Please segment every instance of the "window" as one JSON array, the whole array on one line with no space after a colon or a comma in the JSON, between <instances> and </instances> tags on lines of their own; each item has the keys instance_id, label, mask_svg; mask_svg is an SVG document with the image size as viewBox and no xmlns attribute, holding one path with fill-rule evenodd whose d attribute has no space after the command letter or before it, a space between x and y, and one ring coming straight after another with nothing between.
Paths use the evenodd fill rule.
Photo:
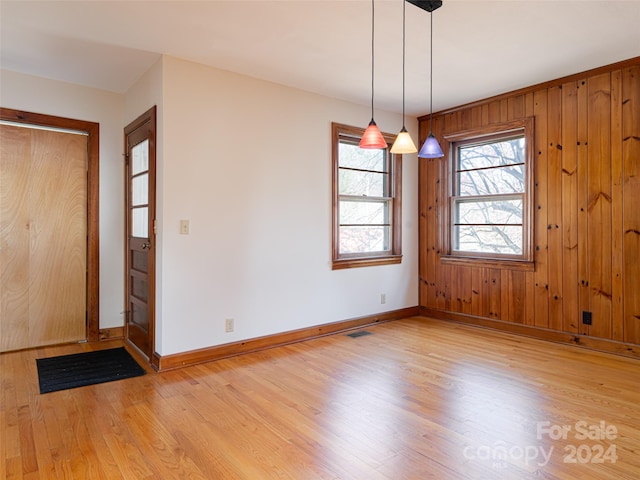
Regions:
<instances>
[{"instance_id":1,"label":"window","mask_svg":"<svg viewBox=\"0 0 640 480\"><path fill-rule=\"evenodd\" d=\"M526 119L445 136L450 143L450 166L447 223L445 258L504 260L514 265L532 262L532 157L533 119Z\"/></svg>"},{"instance_id":2,"label":"window","mask_svg":"<svg viewBox=\"0 0 640 480\"><path fill-rule=\"evenodd\" d=\"M389 149L360 149L358 145L364 129L333 123L332 128L333 198L333 243L332 268L336 269L395 263L401 263L401 155L390 154ZM386 140L390 146L395 137L384 134Z\"/></svg>"}]
</instances>

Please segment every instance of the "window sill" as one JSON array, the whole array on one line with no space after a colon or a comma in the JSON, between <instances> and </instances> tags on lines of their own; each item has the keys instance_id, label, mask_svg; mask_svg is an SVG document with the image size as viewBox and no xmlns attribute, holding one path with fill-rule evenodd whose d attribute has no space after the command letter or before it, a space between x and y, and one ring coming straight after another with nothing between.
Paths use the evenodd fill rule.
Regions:
<instances>
[{"instance_id":1,"label":"window sill","mask_svg":"<svg viewBox=\"0 0 640 480\"><path fill-rule=\"evenodd\" d=\"M383 257L362 257L352 258L334 259L332 262L332 270L337 270L342 269L373 266L396 264L400 264L402 260L402 255L387 255Z\"/></svg>"},{"instance_id":2,"label":"window sill","mask_svg":"<svg viewBox=\"0 0 640 480\"><path fill-rule=\"evenodd\" d=\"M447 255L440 255L440 263L447 265L457 265L490 268L515 270L526 271L535 271L535 263L532 261L517 260L509 259L501 259L478 257L474 257Z\"/></svg>"}]
</instances>

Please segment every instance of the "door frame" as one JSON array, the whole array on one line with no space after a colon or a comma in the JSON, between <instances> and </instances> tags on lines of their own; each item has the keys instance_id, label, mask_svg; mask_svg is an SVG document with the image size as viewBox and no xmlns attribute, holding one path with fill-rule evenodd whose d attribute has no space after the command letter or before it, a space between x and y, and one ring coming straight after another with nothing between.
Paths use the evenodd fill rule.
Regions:
<instances>
[{"instance_id":1,"label":"door frame","mask_svg":"<svg viewBox=\"0 0 640 480\"><path fill-rule=\"evenodd\" d=\"M125 307L124 338L125 344L136 352L140 352L144 354L149 365L157 371L159 367L159 357L155 351L155 335L156 269L156 160L156 140L157 136L156 123L156 115L157 107L153 106L130 123L124 129L124 219L124 245L125 249L124 264ZM130 249L129 201L128 197L129 189L128 180L129 159L127 157L129 153L128 139L129 135L148 124L149 128L149 186L148 195L150 224L149 225L149 236L152 247L149 252L148 273L148 313L149 319L148 330L149 352L143 352L134 344L129 339L128 327L130 278Z\"/></svg>"},{"instance_id":2,"label":"door frame","mask_svg":"<svg viewBox=\"0 0 640 480\"><path fill-rule=\"evenodd\" d=\"M91 122L29 112L0 107L0 120L30 125L80 131L87 134L87 262L86 309L86 337L88 342L96 342L100 340L99 316L99 123Z\"/></svg>"}]
</instances>

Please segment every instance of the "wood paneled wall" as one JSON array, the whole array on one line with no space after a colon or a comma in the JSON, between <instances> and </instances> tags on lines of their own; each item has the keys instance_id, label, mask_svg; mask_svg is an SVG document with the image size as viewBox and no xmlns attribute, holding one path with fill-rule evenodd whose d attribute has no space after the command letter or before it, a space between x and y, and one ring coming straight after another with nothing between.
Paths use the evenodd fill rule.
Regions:
<instances>
[{"instance_id":1,"label":"wood paneled wall","mask_svg":"<svg viewBox=\"0 0 640 480\"><path fill-rule=\"evenodd\" d=\"M495 320L492 325L509 329L509 324L521 324L536 328L640 345L640 56L629 60L453 109L434 115L434 132L446 153L442 159L420 159L420 305L427 312L461 314L470 321L485 319ZM442 183L449 160L449 146L442 140L445 134L530 116L535 117L535 152L534 231L535 271L512 270L495 264L476 266L442 264L440 260L442 217L441 206L446 200L446 186ZM420 143L427 137L429 125L428 116L420 119ZM582 311L592 311L592 325L582 324Z\"/></svg>"}]
</instances>

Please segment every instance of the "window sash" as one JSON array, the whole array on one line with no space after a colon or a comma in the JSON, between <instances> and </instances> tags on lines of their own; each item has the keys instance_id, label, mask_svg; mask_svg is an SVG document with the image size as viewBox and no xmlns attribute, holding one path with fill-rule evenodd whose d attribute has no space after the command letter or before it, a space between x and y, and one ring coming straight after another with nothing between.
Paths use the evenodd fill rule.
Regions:
<instances>
[{"instance_id":1,"label":"window sash","mask_svg":"<svg viewBox=\"0 0 640 480\"><path fill-rule=\"evenodd\" d=\"M382 178L380 195L367 195L363 190L354 192L350 194L338 193L338 220L339 256L360 255L372 255L389 252L392 248L392 234L391 229L393 225L391 212L393 199L392 171L390 158L392 154L387 149L382 151L382 169L378 170L348 166L344 166L340 154L338 164L338 191L342 192L343 188L341 181L344 177L341 173L348 172L363 173L365 179L368 173L373 178L378 177ZM342 202L349 202L354 204L363 203L384 203L383 214L386 221L378 222L345 223L341 221L343 217ZM344 248L346 241L343 233L347 228L377 229L381 228L383 232L382 247L356 251L350 251ZM338 143L358 147L360 138L341 136Z\"/></svg>"}]
</instances>

